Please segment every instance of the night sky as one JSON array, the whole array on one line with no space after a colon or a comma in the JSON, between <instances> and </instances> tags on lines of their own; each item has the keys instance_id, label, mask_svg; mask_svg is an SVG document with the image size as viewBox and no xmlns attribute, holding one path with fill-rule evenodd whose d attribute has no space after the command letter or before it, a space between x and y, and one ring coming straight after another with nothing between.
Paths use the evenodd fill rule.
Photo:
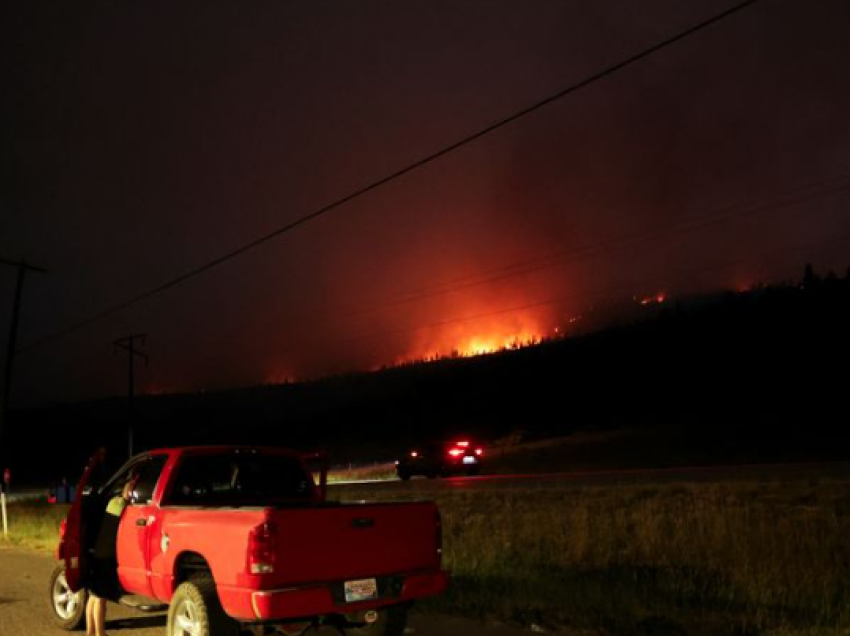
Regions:
<instances>
[{"instance_id":1,"label":"night sky","mask_svg":"<svg viewBox=\"0 0 850 636\"><path fill-rule=\"evenodd\" d=\"M390 184L133 308L25 352L16 359L15 406L117 394L124 390L124 357L113 353L112 340L130 333L147 332L151 366L140 373L140 389L152 392L214 389L310 378L458 351L467 353L574 330L591 305L663 293L669 298L706 290L799 279L804 262L843 273L850 262L850 7L846 0L764 0L724 21ZM729 1L382 1L350 2L22 2L2 10L0 33L0 258L27 260L51 271L27 277L19 343L24 348L257 238L731 6ZM0 334L5 340L14 288L14 270L0 267Z\"/></svg>"}]
</instances>

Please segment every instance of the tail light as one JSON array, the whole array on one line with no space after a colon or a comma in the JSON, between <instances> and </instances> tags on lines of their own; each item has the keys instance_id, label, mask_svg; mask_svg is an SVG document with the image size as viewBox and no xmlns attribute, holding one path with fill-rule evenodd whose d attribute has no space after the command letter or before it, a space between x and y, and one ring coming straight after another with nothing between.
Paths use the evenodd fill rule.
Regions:
<instances>
[{"instance_id":1,"label":"tail light","mask_svg":"<svg viewBox=\"0 0 850 636\"><path fill-rule=\"evenodd\" d=\"M483 449L479 448L478 447L475 451L475 454L478 456L482 456L483 454Z\"/></svg>"},{"instance_id":2,"label":"tail light","mask_svg":"<svg viewBox=\"0 0 850 636\"><path fill-rule=\"evenodd\" d=\"M469 446L469 442L467 441L458 441L456 444L456 446L464 448L466 448Z\"/></svg>"},{"instance_id":3,"label":"tail light","mask_svg":"<svg viewBox=\"0 0 850 636\"><path fill-rule=\"evenodd\" d=\"M59 530L59 537L61 541L65 538L67 529L67 519L63 519L61 522Z\"/></svg>"},{"instance_id":4,"label":"tail light","mask_svg":"<svg viewBox=\"0 0 850 636\"><path fill-rule=\"evenodd\" d=\"M453 457L457 457L465 453L464 452L464 451L460 449L455 448L448 450L448 454Z\"/></svg>"},{"instance_id":5,"label":"tail light","mask_svg":"<svg viewBox=\"0 0 850 636\"><path fill-rule=\"evenodd\" d=\"M274 524L266 522L253 528L249 534L247 566L250 574L269 574L274 572L277 542L277 533Z\"/></svg>"}]
</instances>

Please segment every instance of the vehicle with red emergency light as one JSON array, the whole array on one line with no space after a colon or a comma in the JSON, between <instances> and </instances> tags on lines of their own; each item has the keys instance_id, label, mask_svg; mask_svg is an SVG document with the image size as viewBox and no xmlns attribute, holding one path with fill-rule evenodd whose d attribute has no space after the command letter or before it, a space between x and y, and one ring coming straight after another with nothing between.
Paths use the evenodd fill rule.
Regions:
<instances>
[{"instance_id":1,"label":"vehicle with red emergency light","mask_svg":"<svg viewBox=\"0 0 850 636\"><path fill-rule=\"evenodd\" d=\"M322 455L304 456L284 449L216 447L153 450L134 457L102 485L89 483L101 458L92 458L78 485L75 500L63 525L57 555L61 562L53 572L49 586L54 622L68 630L83 624L88 587L97 575L95 543L108 504L119 493L128 499L118 522L116 545L118 601L146 610L168 608L167 636L213 636L234 634L300 634L312 625L333 625L344 633L375 636L398 636L404 632L408 609L414 600L443 592L449 576L441 567L441 520L435 503L345 504L326 501L327 461ZM318 485L307 460L321 460Z\"/></svg>"},{"instance_id":2,"label":"vehicle with red emergency light","mask_svg":"<svg viewBox=\"0 0 850 636\"><path fill-rule=\"evenodd\" d=\"M444 477L455 475L476 475L480 473L485 449L480 444L468 439L461 439L456 441L427 444L413 449L396 462L396 471L399 478L403 480L409 480L412 476L421 475L429 478Z\"/></svg>"}]
</instances>

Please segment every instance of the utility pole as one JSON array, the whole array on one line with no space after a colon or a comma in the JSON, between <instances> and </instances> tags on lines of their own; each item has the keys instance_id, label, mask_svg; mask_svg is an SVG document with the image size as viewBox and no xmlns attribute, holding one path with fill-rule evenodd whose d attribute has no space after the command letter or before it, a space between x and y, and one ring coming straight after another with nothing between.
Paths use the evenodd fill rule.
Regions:
<instances>
[{"instance_id":1,"label":"utility pole","mask_svg":"<svg viewBox=\"0 0 850 636\"><path fill-rule=\"evenodd\" d=\"M12 317L10 325L2 386L0 393L0 470L3 466L3 458L5 447L2 439L8 416L14 359L17 341L17 336L24 281L28 271L46 273L46 269L30 265L22 260L18 262L0 258L0 264L18 268L15 293L13 304ZM10 480L10 472L5 468L3 482L0 482L0 517L2 517L2 526L4 538L8 535L8 520L6 506L6 489Z\"/></svg>"},{"instance_id":2,"label":"utility pole","mask_svg":"<svg viewBox=\"0 0 850 636\"><path fill-rule=\"evenodd\" d=\"M149 356L145 353L136 348L136 341L140 342L141 346L146 346L146 342L147 334L132 334L125 337L115 340L113 344L117 349L121 349L127 352L128 390L128 422L127 426L128 456L131 457L134 455L134 412L135 384L134 363L137 356L144 359L146 367L149 362Z\"/></svg>"},{"instance_id":3,"label":"utility pole","mask_svg":"<svg viewBox=\"0 0 850 636\"><path fill-rule=\"evenodd\" d=\"M12 313L12 318L9 329L2 387L0 391L0 464L2 464L2 457L9 454L4 452L3 435L8 417L15 353L17 345L17 333L19 324L24 282L27 272L47 273L45 269L28 264L24 260L16 261L0 258L0 265L15 267L17 271L16 285Z\"/></svg>"}]
</instances>

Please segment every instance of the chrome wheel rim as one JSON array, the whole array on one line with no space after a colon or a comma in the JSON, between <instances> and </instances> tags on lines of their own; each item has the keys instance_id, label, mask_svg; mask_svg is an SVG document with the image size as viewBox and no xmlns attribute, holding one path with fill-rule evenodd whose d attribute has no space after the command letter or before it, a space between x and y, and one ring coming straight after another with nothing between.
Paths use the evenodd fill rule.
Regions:
<instances>
[{"instance_id":1,"label":"chrome wheel rim","mask_svg":"<svg viewBox=\"0 0 850 636\"><path fill-rule=\"evenodd\" d=\"M82 591L72 592L67 582L66 576L63 572L54 581L52 594L54 611L61 619L66 620L74 616L81 603L81 599Z\"/></svg>"},{"instance_id":2,"label":"chrome wheel rim","mask_svg":"<svg viewBox=\"0 0 850 636\"><path fill-rule=\"evenodd\" d=\"M183 599L175 610L174 627L171 636L201 636L201 627L198 618L198 609L195 603L188 599Z\"/></svg>"}]
</instances>

